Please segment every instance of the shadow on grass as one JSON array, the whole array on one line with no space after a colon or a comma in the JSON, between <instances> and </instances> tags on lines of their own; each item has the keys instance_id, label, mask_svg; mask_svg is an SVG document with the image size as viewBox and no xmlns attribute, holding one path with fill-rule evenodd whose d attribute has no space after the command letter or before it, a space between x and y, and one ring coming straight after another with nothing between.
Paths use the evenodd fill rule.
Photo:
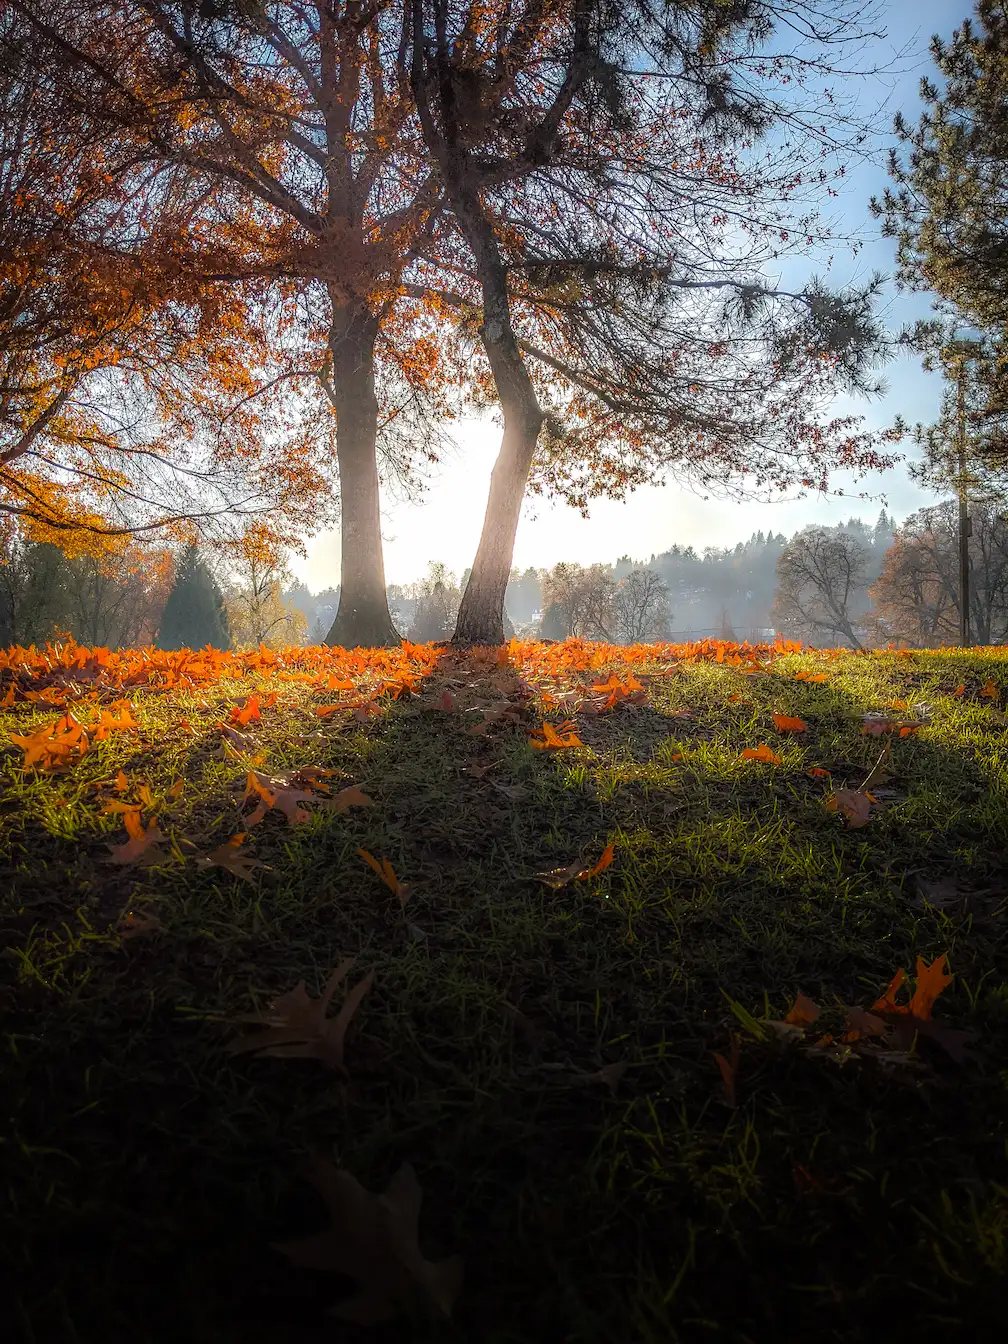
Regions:
<instances>
[{"instance_id":1,"label":"shadow on grass","mask_svg":"<svg viewBox=\"0 0 1008 1344\"><path fill-rule=\"evenodd\" d=\"M110 875L101 840L48 809L47 780L6 843L7 1028L12 1138L2 1149L16 1272L14 1324L29 1341L474 1340L846 1340L970 1330L1001 1312L1008 1226L1004 1183L1008 959L1000 906L1008 829L1008 765L997 711L976 697L986 677L1005 678L1001 655L785 659L765 678L698 663L653 681L649 708L579 721L583 750L534 753L521 726L468 735L464 704L488 688L454 685L458 709L431 709L448 678L474 681L502 670L442 666L419 696L370 721L315 730L308 714L265 720L259 737L273 768L315 763L368 790L377 806L290 829L272 814L255 830L255 853L272 868L256 887L184 866ZM323 1143L372 1190L410 1160L426 1190L420 1241L430 1258L461 1250L468 1267L454 1322L408 1322L363 1332L324 1315L349 1283L290 1267L268 1245L322 1226L321 1204L298 1176L299 1155ZM823 1004L872 1002L897 968L945 951L957 976L935 1012L980 1033L982 1061L962 1068L923 1050L921 1069L835 1062L771 1043L743 1042L736 1109L725 1105L713 1056L736 1026L725 993L755 1014L782 1016L799 989ZM349 1083L311 1062L228 1057L233 1019L304 978L316 993L331 966L351 953L377 976L348 1040ZM170 705L142 702L164 721L164 747L92 763L188 779L183 830L209 845L237 829L236 766L174 736ZM836 785L861 783L880 747L861 733L861 714L907 696L932 706L927 730L894 742L886 796L868 828L848 832L823 806L828 784L807 769L828 768ZM580 856L593 862L612 839L616 862L598 877L553 891L534 876ZM122 945L106 925L128 903L157 911L165 932ZM922 901L923 881L951 875L991 897L938 910ZM388 859L412 891L404 914L357 855L359 846ZM810 732L794 739L774 734L769 710L802 715ZM767 740L782 757L780 766L739 761L740 749ZM828 669L825 685L795 681L797 668ZM600 1068L626 1065L611 1087Z\"/></svg>"}]
</instances>

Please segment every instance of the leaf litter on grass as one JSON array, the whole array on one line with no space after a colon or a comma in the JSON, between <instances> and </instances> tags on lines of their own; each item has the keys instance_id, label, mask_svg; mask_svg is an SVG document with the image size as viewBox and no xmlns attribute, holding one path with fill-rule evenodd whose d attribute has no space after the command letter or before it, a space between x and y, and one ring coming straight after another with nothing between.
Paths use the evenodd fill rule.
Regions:
<instances>
[{"instance_id":1,"label":"leaf litter on grass","mask_svg":"<svg viewBox=\"0 0 1008 1344\"><path fill-rule=\"evenodd\" d=\"M300 1267L344 1275L356 1281L358 1288L353 1296L329 1310L334 1317L361 1325L378 1325L405 1313L423 1312L449 1318L463 1282L463 1258L457 1254L436 1262L425 1258L419 1246L419 1218L423 1193L412 1166L403 1163L381 1195L367 1190L350 1172L337 1168L327 1157L315 1154L305 1174L323 1198L330 1218L330 1227L314 1235L272 1244L276 1250Z\"/></svg>"},{"instance_id":2,"label":"leaf litter on grass","mask_svg":"<svg viewBox=\"0 0 1008 1344\"><path fill-rule=\"evenodd\" d=\"M278 997L261 1013L244 1016L236 1020L260 1026L261 1031L243 1036L231 1042L227 1048L230 1054L257 1053L261 1055L283 1058L312 1058L345 1074L344 1055L345 1037L349 1024L374 981L374 970L369 972L349 990L335 1019L327 1017L329 1005L337 989L355 963L355 958L348 958L332 971L321 995L314 999L307 993L304 979L290 991Z\"/></svg>"}]
</instances>

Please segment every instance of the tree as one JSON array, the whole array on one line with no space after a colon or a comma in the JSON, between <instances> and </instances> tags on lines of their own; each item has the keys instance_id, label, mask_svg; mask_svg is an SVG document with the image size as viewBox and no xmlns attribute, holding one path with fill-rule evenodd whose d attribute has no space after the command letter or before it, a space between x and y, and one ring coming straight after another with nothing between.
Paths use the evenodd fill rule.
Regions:
<instances>
[{"instance_id":1,"label":"tree","mask_svg":"<svg viewBox=\"0 0 1008 1344\"><path fill-rule=\"evenodd\" d=\"M494 385L504 424L501 451L493 473L484 527L455 632L459 642L492 642L501 638L501 614L521 502L527 484L556 492L578 506L675 469L708 484L774 488L790 483L822 486L830 466L880 467L891 461L848 420L820 424L817 409L832 388L867 386L865 366L880 349L880 334L870 313L877 283L837 296L814 281L798 294L771 290L761 269L797 240L812 242L818 227L791 204L801 183L822 180L821 147L840 145L837 123L806 120L798 101L781 101L759 80L794 79L800 87L825 68L820 47L855 35L858 5L808 19L816 48L788 57L778 48L761 63L759 42L773 43L774 5L707 0L685 7L589 0L486 7L447 0L412 0L412 85L425 140L443 183L459 245L442 298L479 337L486 357L485 396ZM768 157L748 154L750 143L776 125L788 133L769 140ZM781 21L792 26L795 8L781 9Z\"/></svg>"},{"instance_id":2,"label":"tree","mask_svg":"<svg viewBox=\"0 0 1008 1344\"><path fill-rule=\"evenodd\" d=\"M958 530L956 502L948 500L911 515L898 530L883 563L882 572L871 588L875 619L881 638L923 647L958 643L960 628ZM975 505L969 542L971 633L978 644L1002 643L1008 636L1008 522L997 507L988 502Z\"/></svg>"},{"instance_id":3,"label":"tree","mask_svg":"<svg viewBox=\"0 0 1008 1344\"><path fill-rule=\"evenodd\" d=\"M599 564L586 568L574 563L562 562L541 576L543 612L541 634L543 638L564 639L568 638L601 639L612 642L614 628L613 602L614 584L605 567Z\"/></svg>"},{"instance_id":4,"label":"tree","mask_svg":"<svg viewBox=\"0 0 1008 1344\"><path fill-rule=\"evenodd\" d=\"M8 519L0 543L0 645L41 643L63 633L90 647L143 647L153 642L171 581L171 560L167 551L145 550L135 544L114 552L69 555L52 543L28 541Z\"/></svg>"},{"instance_id":5,"label":"tree","mask_svg":"<svg viewBox=\"0 0 1008 1344\"><path fill-rule=\"evenodd\" d=\"M146 135L152 158L194 181L207 204L220 273L239 284L267 280L294 305L300 359L291 361L285 376L335 430L342 518L340 607L328 636L331 643L383 645L399 641L387 608L380 528L378 447L387 471L409 480L416 460L435 452L437 422L451 411L442 391L453 381L451 332L435 341L441 324L419 284L420 298L407 293L403 281L425 266L424 252L437 246L439 189L421 156L402 53L402 15L393 0L259 4L230 0L209 3L141 0L108 9L97 0L78 0L76 27L48 0L21 0L45 34L56 29L61 58L124 91L125 114Z\"/></svg>"},{"instance_id":6,"label":"tree","mask_svg":"<svg viewBox=\"0 0 1008 1344\"><path fill-rule=\"evenodd\" d=\"M241 537L231 543L229 550L233 558L235 581L227 590L225 600L228 628L237 647L277 647L302 643L307 629L307 620L302 610L283 598L283 586L291 577L282 554L266 526L259 523L247 527Z\"/></svg>"},{"instance_id":7,"label":"tree","mask_svg":"<svg viewBox=\"0 0 1008 1344\"><path fill-rule=\"evenodd\" d=\"M185 551L177 568L173 585L166 601L156 641L158 648L170 650L210 646L220 649L228 649L231 643L225 607L221 591L210 569L201 558L197 545L190 545Z\"/></svg>"},{"instance_id":8,"label":"tree","mask_svg":"<svg viewBox=\"0 0 1008 1344\"><path fill-rule=\"evenodd\" d=\"M617 641L624 644L667 640L671 621L667 587L658 574L650 568L635 566L616 585L612 598L613 625Z\"/></svg>"},{"instance_id":9,"label":"tree","mask_svg":"<svg viewBox=\"0 0 1008 1344\"><path fill-rule=\"evenodd\" d=\"M455 577L442 563L431 562L427 578L412 586L411 596L415 603L408 637L415 642L438 642L448 640L454 628L461 596Z\"/></svg>"},{"instance_id":10,"label":"tree","mask_svg":"<svg viewBox=\"0 0 1008 1344\"><path fill-rule=\"evenodd\" d=\"M81 68L70 74L56 57L53 37L25 16L25 6L6 6L0 18L0 511L19 520L27 537L96 556L156 530L176 539L194 523L205 530L222 517L268 510L300 531L317 523L327 487L308 454L298 452L256 392L277 366L254 295L219 281L203 264L201 233L207 223L198 194L179 177L169 185L150 167L144 134L118 117L113 89Z\"/></svg>"},{"instance_id":11,"label":"tree","mask_svg":"<svg viewBox=\"0 0 1008 1344\"><path fill-rule=\"evenodd\" d=\"M883 220L883 233L897 242L897 283L907 290L932 293L936 319L918 324L902 338L924 354L926 368L943 367L950 376L939 426L917 433L929 450L924 469L946 486L951 478L946 449L954 439L961 374L966 373L966 407L972 463L996 472L1003 482L1008 469L1008 113L1008 13L998 0L978 0L975 21L966 18L948 42L935 34L930 51L941 81L925 77L919 86L924 109L915 127L898 113L894 125L899 145L890 152L889 172L894 184L872 202L873 212ZM977 327L986 336L968 370L950 368L946 352L950 335L959 324Z\"/></svg>"},{"instance_id":12,"label":"tree","mask_svg":"<svg viewBox=\"0 0 1008 1344\"><path fill-rule=\"evenodd\" d=\"M854 649L863 647L855 629L854 603L868 587L869 552L862 543L842 528L809 527L798 533L780 555L776 567L778 585L772 615L782 630L795 637L814 639L824 636L844 638Z\"/></svg>"}]
</instances>

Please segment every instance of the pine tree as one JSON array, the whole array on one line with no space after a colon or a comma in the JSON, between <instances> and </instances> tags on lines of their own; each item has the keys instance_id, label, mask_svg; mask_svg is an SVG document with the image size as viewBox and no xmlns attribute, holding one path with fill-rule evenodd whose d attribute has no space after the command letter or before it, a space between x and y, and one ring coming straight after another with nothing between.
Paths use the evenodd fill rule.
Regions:
<instances>
[{"instance_id":1,"label":"pine tree","mask_svg":"<svg viewBox=\"0 0 1008 1344\"><path fill-rule=\"evenodd\" d=\"M230 648L231 640L222 593L212 574L200 557L197 545L190 545L179 562L174 583L165 605L156 643L159 649L201 648L208 645L221 649Z\"/></svg>"},{"instance_id":2,"label":"pine tree","mask_svg":"<svg viewBox=\"0 0 1008 1344\"><path fill-rule=\"evenodd\" d=\"M902 289L933 293L935 318L918 324L902 339L923 354L925 368L943 372L948 382L939 424L917 428L917 438L925 450L927 483L941 486L958 483L944 458L955 450L958 420L965 412L973 471L1002 477L1008 470L1008 9L996 0L978 0L974 20L966 19L947 42L937 35L931 40L931 55L941 81L923 78L920 89L924 110L916 127L897 114L894 128L900 146L890 153L889 172L894 184L870 205L897 246L897 281ZM951 339L956 328L964 325L979 330L980 336L964 360L962 344Z\"/></svg>"}]
</instances>

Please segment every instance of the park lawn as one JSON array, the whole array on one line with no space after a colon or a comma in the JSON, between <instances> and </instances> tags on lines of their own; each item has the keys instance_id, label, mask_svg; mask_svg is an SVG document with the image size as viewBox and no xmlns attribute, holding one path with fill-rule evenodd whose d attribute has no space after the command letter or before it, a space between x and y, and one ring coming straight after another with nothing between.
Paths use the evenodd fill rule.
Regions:
<instances>
[{"instance_id":1,"label":"park lawn","mask_svg":"<svg viewBox=\"0 0 1008 1344\"><path fill-rule=\"evenodd\" d=\"M526 645L469 657L413 649L414 677L369 689L357 711L315 712L367 677L363 660L340 690L340 652L319 651L310 675L253 659L234 660L170 687L106 684L100 662L79 659L72 674L3 673L0 744L56 719L87 685L99 695L75 711L85 723L126 695L139 728L115 729L62 771L23 769L20 746L0 747L0 912L3 927L4 1245L12 1275L2 1314L25 1341L518 1341L829 1340L957 1338L1002 1318L1008 1247L1007 652L742 655L712 643L695 650L638 650ZM323 1151L375 1192L407 1161L424 1188L419 1244L431 1260L462 1253L466 1275L450 1322L434 1314L364 1329L326 1314L354 1291L349 1279L296 1266L271 1246L324 1228L324 1205L304 1176L306 1155ZM303 980L314 996L344 957L356 958L346 984L374 975L346 1034L345 1074L318 1061L229 1053L248 1016ZM263 863L247 881L195 860L243 829L244 750L264 776L306 765L327 768L332 791L358 784L374 806L320 810L296 826L270 808L241 848ZM928 1034L899 1051L872 1040L842 1044L846 1005L869 1009L896 973L947 954L954 979L934 1004L934 1021L975 1035L959 1061ZM108 847L127 839L113 802L139 803L167 838L154 867L114 863ZM851 829L825 805L832 788L859 787L891 740L868 825ZM614 672L654 678L601 715L562 697ZM786 1015L800 991L822 1009L804 1036L761 1025ZM528 730L568 717L580 745L537 751ZM611 864L556 888L535 875L579 860L592 867L611 843ZM865 734L862 715L893 705L915 732ZM253 694L262 708L226 749L218 725ZM357 851L387 859L408 890L404 906ZM734 1037L739 1056L731 1106L715 1051L730 1061ZM57 684L59 704L23 701L24 690ZM771 712L801 717L807 732L777 732ZM765 742L780 762L740 759ZM534 692L522 708L518 677Z\"/></svg>"}]
</instances>

